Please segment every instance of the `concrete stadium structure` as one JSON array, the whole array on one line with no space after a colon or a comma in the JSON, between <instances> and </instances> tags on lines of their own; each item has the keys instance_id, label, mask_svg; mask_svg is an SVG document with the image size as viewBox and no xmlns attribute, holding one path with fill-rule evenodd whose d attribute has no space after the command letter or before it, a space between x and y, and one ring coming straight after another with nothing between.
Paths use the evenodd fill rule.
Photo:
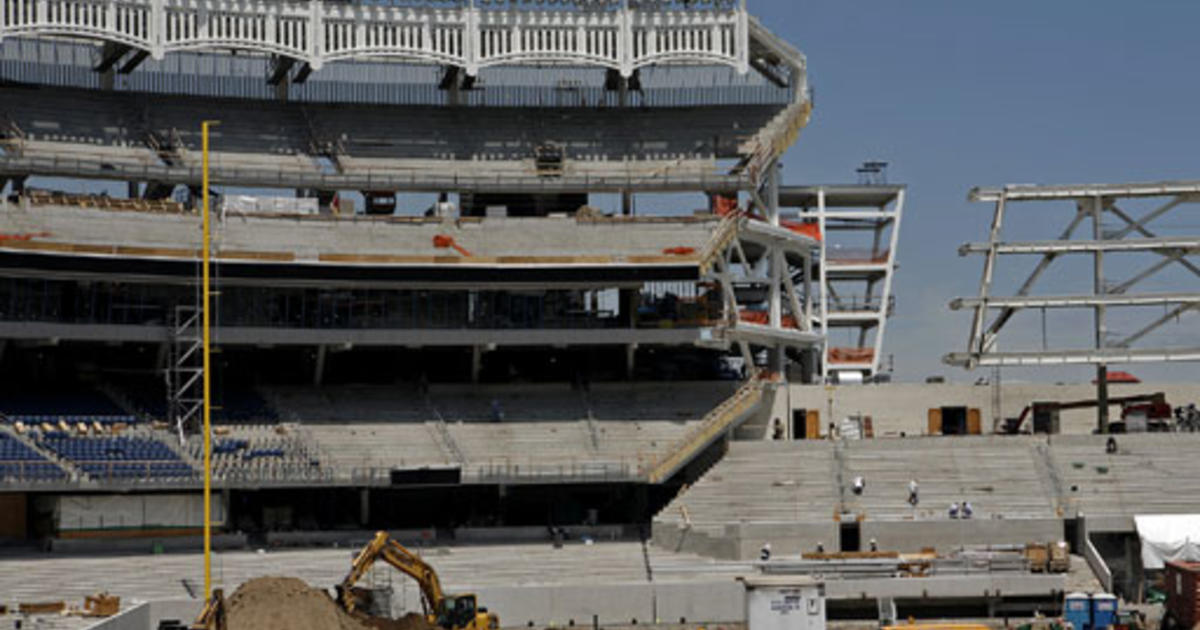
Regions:
<instances>
[{"instance_id":1,"label":"concrete stadium structure","mask_svg":"<svg viewBox=\"0 0 1200 630\"><path fill-rule=\"evenodd\" d=\"M762 414L789 372L815 379L823 336L817 327L818 237L782 220L778 160L807 122L811 106L804 55L769 32L738 3L462 3L451 9L417 1L405 9L310 1L300 13L235 3L198 9L166 2L101 2L86 9L41 0L5 6L0 24L3 201L0 211L0 359L6 378L4 483L31 516L9 529L31 539L56 533L36 516L54 492L188 491L199 487L199 452L194 440L200 409L198 250L201 120L221 117L212 141L211 180L224 189L269 189L304 198L316 213L264 213L222 204L213 234L218 443L216 470L232 519L266 531L320 516L317 503L282 519L254 496L263 489L294 498L321 487L347 503L357 525L384 524L395 492L429 493L441 483L500 505L396 526L546 518L523 502L548 485L569 497L581 483L611 497L572 502L572 512L630 491L636 498L600 512L600 521L626 524L718 454L729 432ZM636 212L639 197L660 192L694 192L702 209L648 217ZM229 86L255 73L273 92L179 85L177 78L223 79L212 67L230 68ZM389 99L355 98L383 66L410 80ZM45 178L67 178L104 194L47 191ZM405 207L414 191L442 195L427 212ZM308 96L308 82L347 87L345 95ZM606 212L589 204L605 193L619 196L619 209ZM565 78L550 85L538 73ZM363 213L345 210L361 198Z\"/></svg>"},{"instance_id":2,"label":"concrete stadium structure","mask_svg":"<svg viewBox=\"0 0 1200 630\"><path fill-rule=\"evenodd\" d=\"M102 624L110 630L139 630L166 616L194 615L194 602L166 602L197 581L194 555L155 557L154 572L137 573L124 559L82 557L100 550L192 549L202 457L198 425L200 121L220 116L212 153L213 192L300 198L313 212L250 212L228 202L213 214L216 481L220 584L227 588L271 570L331 586L348 568L345 550L277 551L275 547L358 545L378 527L425 550L455 588L472 588L512 625L742 622L739 576L763 571L825 573L797 555L817 547L911 551L934 545L944 554L920 580L887 562L826 585L837 614L874 618L876 598L893 598L912 615L1025 613L1054 608L1068 581L1061 575L1031 576L1025 562L972 556L971 548L1069 539L1106 587L1133 584L1129 519L1136 514L1183 512L1198 496L1163 498L1148 490L1192 469L1189 439L1127 436L1118 455L1105 455L1098 436L957 437L931 414L975 417L974 433L986 433L1033 402L1087 397L1081 387L886 384L882 360L906 189L896 185L784 186L778 162L807 123L812 106L804 55L766 30L739 1L395 2L209 3L150 0L19 0L0 12L0 304L0 540L46 546L62 556L15 559L0 580L0 596L29 597L34 584L76 576L64 598L103 588L153 602ZM641 212L638 202L658 193L692 193L697 201L664 216ZM978 507L973 520L945 520L945 505L966 498ZM1155 387L1181 403L1198 398L1195 385ZM923 504L909 508L902 492L910 479L921 478ZM750 562L765 541L776 545L777 564ZM1087 433L1084 419L1066 412L1062 433ZM852 230L868 244L855 253L836 240ZM871 439L845 440L845 418ZM855 475L869 480L862 497L847 489ZM86 193L54 191L66 177ZM573 540L564 550L548 547L557 534ZM427 211L417 193L439 195ZM843 387L852 374L874 384Z\"/></svg>"}]
</instances>

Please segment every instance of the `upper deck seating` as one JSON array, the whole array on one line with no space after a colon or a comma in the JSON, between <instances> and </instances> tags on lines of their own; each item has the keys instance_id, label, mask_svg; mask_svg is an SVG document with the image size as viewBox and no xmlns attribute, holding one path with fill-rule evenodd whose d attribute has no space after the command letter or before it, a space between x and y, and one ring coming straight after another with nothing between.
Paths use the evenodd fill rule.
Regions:
<instances>
[{"instance_id":1,"label":"upper deck seating","mask_svg":"<svg viewBox=\"0 0 1200 630\"><path fill-rule=\"evenodd\" d=\"M419 160L512 163L517 170L528 169L536 148L550 142L562 146L566 159L583 162L674 161L737 156L738 147L766 124L781 108L775 105L707 106L671 108L519 108L300 104L258 100L114 92L48 87L6 87L0 94L0 114L19 128L26 153L148 164L167 161L199 162L201 121L220 111L222 124L211 131L212 160L218 165L299 169L316 173L322 170L316 156L331 153L344 161L342 168L404 168L403 164L373 163L369 160Z\"/></svg>"},{"instance_id":2,"label":"upper deck seating","mask_svg":"<svg viewBox=\"0 0 1200 630\"><path fill-rule=\"evenodd\" d=\"M47 432L40 437L39 444L71 462L79 469L95 478L104 479L148 479L193 476L195 472L177 453L157 439L146 436L129 437L125 436L112 437L106 436L93 437L73 436L63 432Z\"/></svg>"}]
</instances>

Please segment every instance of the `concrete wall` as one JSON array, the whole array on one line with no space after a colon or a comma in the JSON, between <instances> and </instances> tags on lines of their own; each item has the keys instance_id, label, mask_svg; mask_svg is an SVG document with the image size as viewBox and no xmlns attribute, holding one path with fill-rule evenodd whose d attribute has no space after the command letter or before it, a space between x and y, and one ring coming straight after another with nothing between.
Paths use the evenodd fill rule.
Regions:
<instances>
[{"instance_id":1,"label":"concrete wall","mask_svg":"<svg viewBox=\"0 0 1200 630\"><path fill-rule=\"evenodd\" d=\"M693 622L740 622L744 616L741 585L733 580L698 583L657 583L572 586L535 586L482 587L475 590L488 609L498 615L504 627L544 626L590 626L594 614L601 624L630 624Z\"/></svg>"},{"instance_id":2,"label":"concrete wall","mask_svg":"<svg viewBox=\"0 0 1200 630\"><path fill-rule=\"evenodd\" d=\"M740 559L740 549L737 539L727 536L725 530L726 526L722 524L709 527L695 527L687 528L673 522L654 521L652 525L652 538L655 545L667 550L697 554L718 559L731 560Z\"/></svg>"},{"instance_id":3,"label":"concrete wall","mask_svg":"<svg viewBox=\"0 0 1200 630\"><path fill-rule=\"evenodd\" d=\"M771 439L772 426L776 419L783 423L786 432L790 423L790 402L789 388L785 386L777 388L770 388L765 391L762 406L735 430L734 437L738 440L750 440Z\"/></svg>"},{"instance_id":4,"label":"concrete wall","mask_svg":"<svg viewBox=\"0 0 1200 630\"><path fill-rule=\"evenodd\" d=\"M675 551L692 553L724 560L757 560L764 543L770 542L774 556L796 555L802 552L814 551L820 543L830 552L839 549L839 524L832 521L819 523L769 522L739 523L702 527L683 528L672 522L654 521L652 535L654 544L661 548Z\"/></svg>"},{"instance_id":5,"label":"concrete wall","mask_svg":"<svg viewBox=\"0 0 1200 630\"><path fill-rule=\"evenodd\" d=\"M816 551L819 543L828 551L836 551L840 549L840 524L830 521L814 523L798 523L794 522L778 523L765 522L743 523L729 526L726 534L734 537L738 558L744 560L757 559L764 543L771 543L773 556L794 556L804 552Z\"/></svg>"},{"instance_id":6,"label":"concrete wall","mask_svg":"<svg viewBox=\"0 0 1200 630\"><path fill-rule=\"evenodd\" d=\"M86 628L89 630L154 630L160 621L170 619L178 620L189 625L198 615L202 607L202 601L191 599L171 599L140 603L114 616L100 621Z\"/></svg>"},{"instance_id":7,"label":"concrete wall","mask_svg":"<svg viewBox=\"0 0 1200 630\"><path fill-rule=\"evenodd\" d=\"M83 553L106 552L153 553L160 549L164 551L189 551L203 549L203 536L147 536L135 538L93 538L81 539L55 538L50 540L50 551ZM231 534L213 534L212 545L214 549L245 549L248 545L247 536L241 532Z\"/></svg>"},{"instance_id":8,"label":"concrete wall","mask_svg":"<svg viewBox=\"0 0 1200 630\"><path fill-rule=\"evenodd\" d=\"M823 431L831 417L836 420L855 414L872 415L876 436L899 435L902 431L909 435L923 435L927 428L927 412L929 408L947 406L977 407L982 411L984 433L988 433L994 425L992 410L993 387L987 385L953 384L894 384L830 386L812 385L792 385L787 389L790 409L815 409L820 411ZM1001 388L1001 417L1017 417L1028 404L1037 401L1068 401L1095 398L1095 386L1088 383L1062 385L1026 383L1004 383ZM1200 383L1148 383L1136 385L1111 385L1109 390L1112 397L1161 392L1165 393L1168 403L1175 407L1200 401ZM1089 434L1095 426L1096 409L1081 409L1061 412L1062 433ZM1111 407L1110 415L1119 417L1119 408Z\"/></svg>"},{"instance_id":9,"label":"concrete wall","mask_svg":"<svg viewBox=\"0 0 1200 630\"><path fill-rule=\"evenodd\" d=\"M926 547L944 549L966 545L987 545L1020 544L1037 541L1044 542L1060 540L1064 534L1064 527L1060 519L988 519L948 520L942 521L925 520L907 521L865 521L861 523L861 539L864 546L874 537L880 549L908 552L914 552Z\"/></svg>"}]
</instances>

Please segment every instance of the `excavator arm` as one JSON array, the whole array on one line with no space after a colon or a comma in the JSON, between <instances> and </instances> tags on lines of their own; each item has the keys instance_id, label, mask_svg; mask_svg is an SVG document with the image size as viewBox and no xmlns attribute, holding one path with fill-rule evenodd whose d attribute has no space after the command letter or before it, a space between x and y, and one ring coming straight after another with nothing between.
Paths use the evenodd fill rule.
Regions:
<instances>
[{"instance_id":1,"label":"excavator arm","mask_svg":"<svg viewBox=\"0 0 1200 630\"><path fill-rule=\"evenodd\" d=\"M213 589L212 595L189 630L226 630L227 626L226 617L226 607L222 589Z\"/></svg>"},{"instance_id":2,"label":"excavator arm","mask_svg":"<svg viewBox=\"0 0 1200 630\"><path fill-rule=\"evenodd\" d=\"M370 569L380 559L415 580L421 590L423 603L427 615L435 615L440 612L445 598L438 576L434 569L415 554L391 538L387 532L379 530L371 542L360 551L353 561L351 569L337 589L343 608L351 612L355 609L357 603L352 591L353 587Z\"/></svg>"}]
</instances>

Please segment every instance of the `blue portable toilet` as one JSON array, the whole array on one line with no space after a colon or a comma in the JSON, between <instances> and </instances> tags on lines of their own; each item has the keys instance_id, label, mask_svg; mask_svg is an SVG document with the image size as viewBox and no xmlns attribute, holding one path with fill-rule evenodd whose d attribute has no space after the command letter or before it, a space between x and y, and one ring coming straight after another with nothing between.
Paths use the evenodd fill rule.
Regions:
<instances>
[{"instance_id":1,"label":"blue portable toilet","mask_svg":"<svg viewBox=\"0 0 1200 630\"><path fill-rule=\"evenodd\" d=\"M1092 626L1093 630L1103 630L1117 624L1118 603L1117 596L1110 594L1094 594L1091 599L1091 605Z\"/></svg>"},{"instance_id":2,"label":"blue portable toilet","mask_svg":"<svg viewBox=\"0 0 1200 630\"><path fill-rule=\"evenodd\" d=\"M1090 630L1091 626L1091 598L1087 593L1068 593L1064 599L1064 620L1070 623L1075 630Z\"/></svg>"}]
</instances>

